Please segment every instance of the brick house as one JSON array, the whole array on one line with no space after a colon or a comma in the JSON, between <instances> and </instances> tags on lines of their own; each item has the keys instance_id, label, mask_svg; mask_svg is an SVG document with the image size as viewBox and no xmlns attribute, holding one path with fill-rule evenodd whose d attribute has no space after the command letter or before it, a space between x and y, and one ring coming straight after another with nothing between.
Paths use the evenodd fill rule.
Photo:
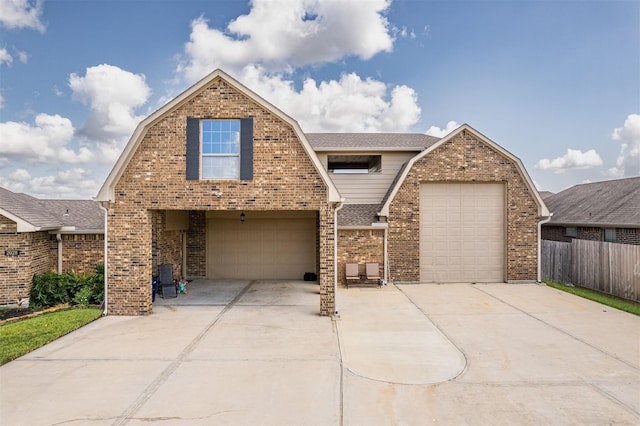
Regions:
<instances>
[{"instance_id":1,"label":"brick house","mask_svg":"<svg viewBox=\"0 0 640 426\"><path fill-rule=\"evenodd\" d=\"M576 185L556 194L548 196L545 201L553 212L551 220L542 226L542 238L546 240L569 242L573 239L579 239L611 242L625 244L640 245L640 177L628 178Z\"/></svg>"},{"instance_id":2,"label":"brick house","mask_svg":"<svg viewBox=\"0 0 640 426\"><path fill-rule=\"evenodd\" d=\"M0 305L15 304L18 300L29 296L31 278L36 274L50 271L85 273L92 273L95 266L104 263L104 214L96 203L90 200L44 200L0 188Z\"/></svg>"},{"instance_id":3,"label":"brick house","mask_svg":"<svg viewBox=\"0 0 640 426\"><path fill-rule=\"evenodd\" d=\"M442 139L418 134L305 134L296 121L222 71L216 70L140 123L96 198L107 211L107 307L109 314L145 314L151 311L151 279L160 263L172 263L175 277L206 277L210 279L301 279L307 271L318 275L321 316L334 314L336 287L344 281L344 262L379 262L381 277L392 282L507 282L538 280L539 224L549 213L519 160L468 125L463 126Z\"/></svg>"}]
</instances>

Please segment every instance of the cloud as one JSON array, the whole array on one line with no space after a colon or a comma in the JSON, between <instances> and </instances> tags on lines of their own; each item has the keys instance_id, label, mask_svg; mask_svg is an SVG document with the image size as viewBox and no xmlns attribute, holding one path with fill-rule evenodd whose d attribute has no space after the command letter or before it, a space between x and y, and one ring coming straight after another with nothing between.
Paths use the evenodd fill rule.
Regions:
<instances>
[{"instance_id":1,"label":"cloud","mask_svg":"<svg viewBox=\"0 0 640 426\"><path fill-rule=\"evenodd\" d=\"M354 73L344 74L337 80L332 80L319 83L310 78L305 79L301 89L297 92L292 81L286 79L281 74L267 75L261 67L249 66L244 69L240 80L286 113L292 115L306 132L379 132L383 131L392 132L405 131L419 120L421 110L417 104L417 96L414 90L406 86L395 86L390 91L385 83L369 78L363 79Z\"/></svg>"},{"instance_id":2,"label":"cloud","mask_svg":"<svg viewBox=\"0 0 640 426\"><path fill-rule=\"evenodd\" d=\"M4 64L9 65L11 65L13 61L12 57L5 48L0 48L0 65Z\"/></svg>"},{"instance_id":3,"label":"cloud","mask_svg":"<svg viewBox=\"0 0 640 426\"><path fill-rule=\"evenodd\" d=\"M0 95L0 109L4 108L5 101L4 97L1 92Z\"/></svg>"},{"instance_id":4,"label":"cloud","mask_svg":"<svg viewBox=\"0 0 640 426\"><path fill-rule=\"evenodd\" d=\"M428 135L442 138L461 126L455 121L448 121L445 128L440 128L436 126L431 126L425 133Z\"/></svg>"},{"instance_id":5,"label":"cloud","mask_svg":"<svg viewBox=\"0 0 640 426\"><path fill-rule=\"evenodd\" d=\"M59 115L42 114L36 115L34 125L24 122L8 122L0 123L0 138L3 142L0 146L0 158L10 158L42 163L52 162L73 163L85 163L95 160L95 156L88 148L84 147L74 150L68 146L74 134L74 128L70 120Z\"/></svg>"},{"instance_id":6,"label":"cloud","mask_svg":"<svg viewBox=\"0 0 640 426\"><path fill-rule=\"evenodd\" d=\"M45 27L40 20L43 7L43 0L36 0L35 2L27 0L0 0L0 24L10 29L19 29L23 28L34 29L44 33Z\"/></svg>"},{"instance_id":7,"label":"cloud","mask_svg":"<svg viewBox=\"0 0 640 426\"><path fill-rule=\"evenodd\" d=\"M231 73L237 73L248 64L257 64L271 72L280 72L303 66L334 62L351 55L367 60L380 52L392 51L394 30L390 26L384 14L390 4L390 0L348 1L322 0L253 0L249 13L241 16L230 22L224 31L209 27L208 21L202 16L192 21L190 39L185 46L185 56L178 67L178 72L186 77L187 81L194 82L217 68L221 68Z\"/></svg>"},{"instance_id":8,"label":"cloud","mask_svg":"<svg viewBox=\"0 0 640 426\"><path fill-rule=\"evenodd\" d=\"M567 153L563 157L558 157L552 160L546 159L542 159L537 162L535 166L536 169L547 170L551 170L558 174L563 173L568 170L577 169L587 169L599 166L603 164L603 162L600 156L596 151L592 149L583 153L583 152L579 150L567 149Z\"/></svg>"},{"instance_id":9,"label":"cloud","mask_svg":"<svg viewBox=\"0 0 640 426\"><path fill-rule=\"evenodd\" d=\"M86 69L85 77L72 73L69 78L69 85L73 92L72 97L90 107L91 113L80 132L81 135L92 141L120 141L131 134L137 125L145 117L135 115L135 110L146 103L151 93L150 89L146 84L144 75L131 73L115 66L104 64Z\"/></svg>"},{"instance_id":10,"label":"cloud","mask_svg":"<svg viewBox=\"0 0 640 426\"><path fill-rule=\"evenodd\" d=\"M607 170L605 174L611 177L615 177L636 176L640 175L640 115L636 114L629 114L622 127L614 129L612 136L612 140L621 142L620 154L616 160L616 166Z\"/></svg>"},{"instance_id":11,"label":"cloud","mask_svg":"<svg viewBox=\"0 0 640 426\"><path fill-rule=\"evenodd\" d=\"M0 177L0 186L8 189L14 192L20 192L27 193L33 196L43 198L76 199L86 199L95 196L97 191L101 183L97 181L90 171L80 168L75 168L58 172L54 174L42 176L32 176L30 172L23 168L19 168L12 173L6 178Z\"/></svg>"}]
</instances>

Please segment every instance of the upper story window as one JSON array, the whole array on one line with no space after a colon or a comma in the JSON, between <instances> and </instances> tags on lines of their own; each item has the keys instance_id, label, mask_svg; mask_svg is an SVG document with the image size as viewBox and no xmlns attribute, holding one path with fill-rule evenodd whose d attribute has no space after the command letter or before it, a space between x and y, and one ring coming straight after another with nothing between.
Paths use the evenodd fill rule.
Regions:
<instances>
[{"instance_id":1,"label":"upper story window","mask_svg":"<svg viewBox=\"0 0 640 426\"><path fill-rule=\"evenodd\" d=\"M340 174L358 174L379 173L381 170L381 155L328 155L328 170L333 173Z\"/></svg>"},{"instance_id":2,"label":"upper story window","mask_svg":"<svg viewBox=\"0 0 640 426\"><path fill-rule=\"evenodd\" d=\"M240 120L201 120L201 179L240 179Z\"/></svg>"},{"instance_id":3,"label":"upper story window","mask_svg":"<svg viewBox=\"0 0 640 426\"><path fill-rule=\"evenodd\" d=\"M187 180L213 179L226 180L253 180L253 117L247 117L236 119L204 119L188 117L186 125L186 172L185 176Z\"/></svg>"},{"instance_id":4,"label":"upper story window","mask_svg":"<svg viewBox=\"0 0 640 426\"><path fill-rule=\"evenodd\" d=\"M604 232L604 241L607 242L611 242L615 243L616 241L616 229L614 228L610 228L612 229L605 229Z\"/></svg>"}]
</instances>

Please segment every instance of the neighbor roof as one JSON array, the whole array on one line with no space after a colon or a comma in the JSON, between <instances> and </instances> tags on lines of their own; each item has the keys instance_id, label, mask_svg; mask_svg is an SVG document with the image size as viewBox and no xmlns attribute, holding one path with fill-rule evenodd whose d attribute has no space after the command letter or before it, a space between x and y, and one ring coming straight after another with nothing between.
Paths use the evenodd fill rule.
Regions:
<instances>
[{"instance_id":1,"label":"neighbor roof","mask_svg":"<svg viewBox=\"0 0 640 426\"><path fill-rule=\"evenodd\" d=\"M422 151L431 146L441 139L424 134L412 133L305 133L307 139L315 151L344 151L363 150L368 151L372 150L379 151Z\"/></svg>"},{"instance_id":2,"label":"neighbor roof","mask_svg":"<svg viewBox=\"0 0 640 426\"><path fill-rule=\"evenodd\" d=\"M95 201L87 200L46 200L38 199L22 193L15 193L4 188L0 188L0 214L17 223L17 232L57 231L65 233L104 233L104 214Z\"/></svg>"},{"instance_id":3,"label":"neighbor roof","mask_svg":"<svg viewBox=\"0 0 640 426\"><path fill-rule=\"evenodd\" d=\"M640 227L640 177L629 178L576 185L546 198L545 202L553 213L550 224L557 225L573 225L603 227Z\"/></svg>"}]
</instances>

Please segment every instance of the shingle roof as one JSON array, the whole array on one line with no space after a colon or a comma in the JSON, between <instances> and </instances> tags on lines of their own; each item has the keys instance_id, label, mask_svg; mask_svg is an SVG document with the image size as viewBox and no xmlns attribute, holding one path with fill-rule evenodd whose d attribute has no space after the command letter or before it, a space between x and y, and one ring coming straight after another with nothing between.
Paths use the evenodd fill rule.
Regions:
<instances>
[{"instance_id":1,"label":"shingle roof","mask_svg":"<svg viewBox=\"0 0 640 426\"><path fill-rule=\"evenodd\" d=\"M10 191L4 188L0 188L0 209L5 211L32 225L37 228L43 228L52 229L63 226L62 221L58 219L45 208L39 204L39 200L26 194L16 193Z\"/></svg>"},{"instance_id":2,"label":"shingle roof","mask_svg":"<svg viewBox=\"0 0 640 426\"><path fill-rule=\"evenodd\" d=\"M53 230L65 227L74 227L73 232L104 232L104 214L96 202L89 200L46 200L38 199L22 193L15 193L4 188L0 188L0 210L14 216L36 228L44 230Z\"/></svg>"},{"instance_id":3,"label":"shingle roof","mask_svg":"<svg viewBox=\"0 0 640 426\"><path fill-rule=\"evenodd\" d=\"M545 198L545 202L553 214L550 224L563 225L601 226L620 227L640 227L640 177L628 178L576 185L563 191Z\"/></svg>"},{"instance_id":4,"label":"shingle roof","mask_svg":"<svg viewBox=\"0 0 640 426\"><path fill-rule=\"evenodd\" d=\"M104 212L100 208L97 202L90 200L57 200L40 200L40 203L45 206L53 215L61 220L65 226L71 226L75 227L75 232L88 231L104 231Z\"/></svg>"},{"instance_id":5,"label":"shingle roof","mask_svg":"<svg viewBox=\"0 0 640 426\"><path fill-rule=\"evenodd\" d=\"M371 226L372 223L378 221L377 214L381 205L377 204L345 204L338 212L338 227L361 226Z\"/></svg>"},{"instance_id":6,"label":"shingle roof","mask_svg":"<svg viewBox=\"0 0 640 426\"><path fill-rule=\"evenodd\" d=\"M364 150L387 151L422 151L434 144L441 139L424 134L412 133L305 133L307 138L312 147L315 151L340 150Z\"/></svg>"}]
</instances>

